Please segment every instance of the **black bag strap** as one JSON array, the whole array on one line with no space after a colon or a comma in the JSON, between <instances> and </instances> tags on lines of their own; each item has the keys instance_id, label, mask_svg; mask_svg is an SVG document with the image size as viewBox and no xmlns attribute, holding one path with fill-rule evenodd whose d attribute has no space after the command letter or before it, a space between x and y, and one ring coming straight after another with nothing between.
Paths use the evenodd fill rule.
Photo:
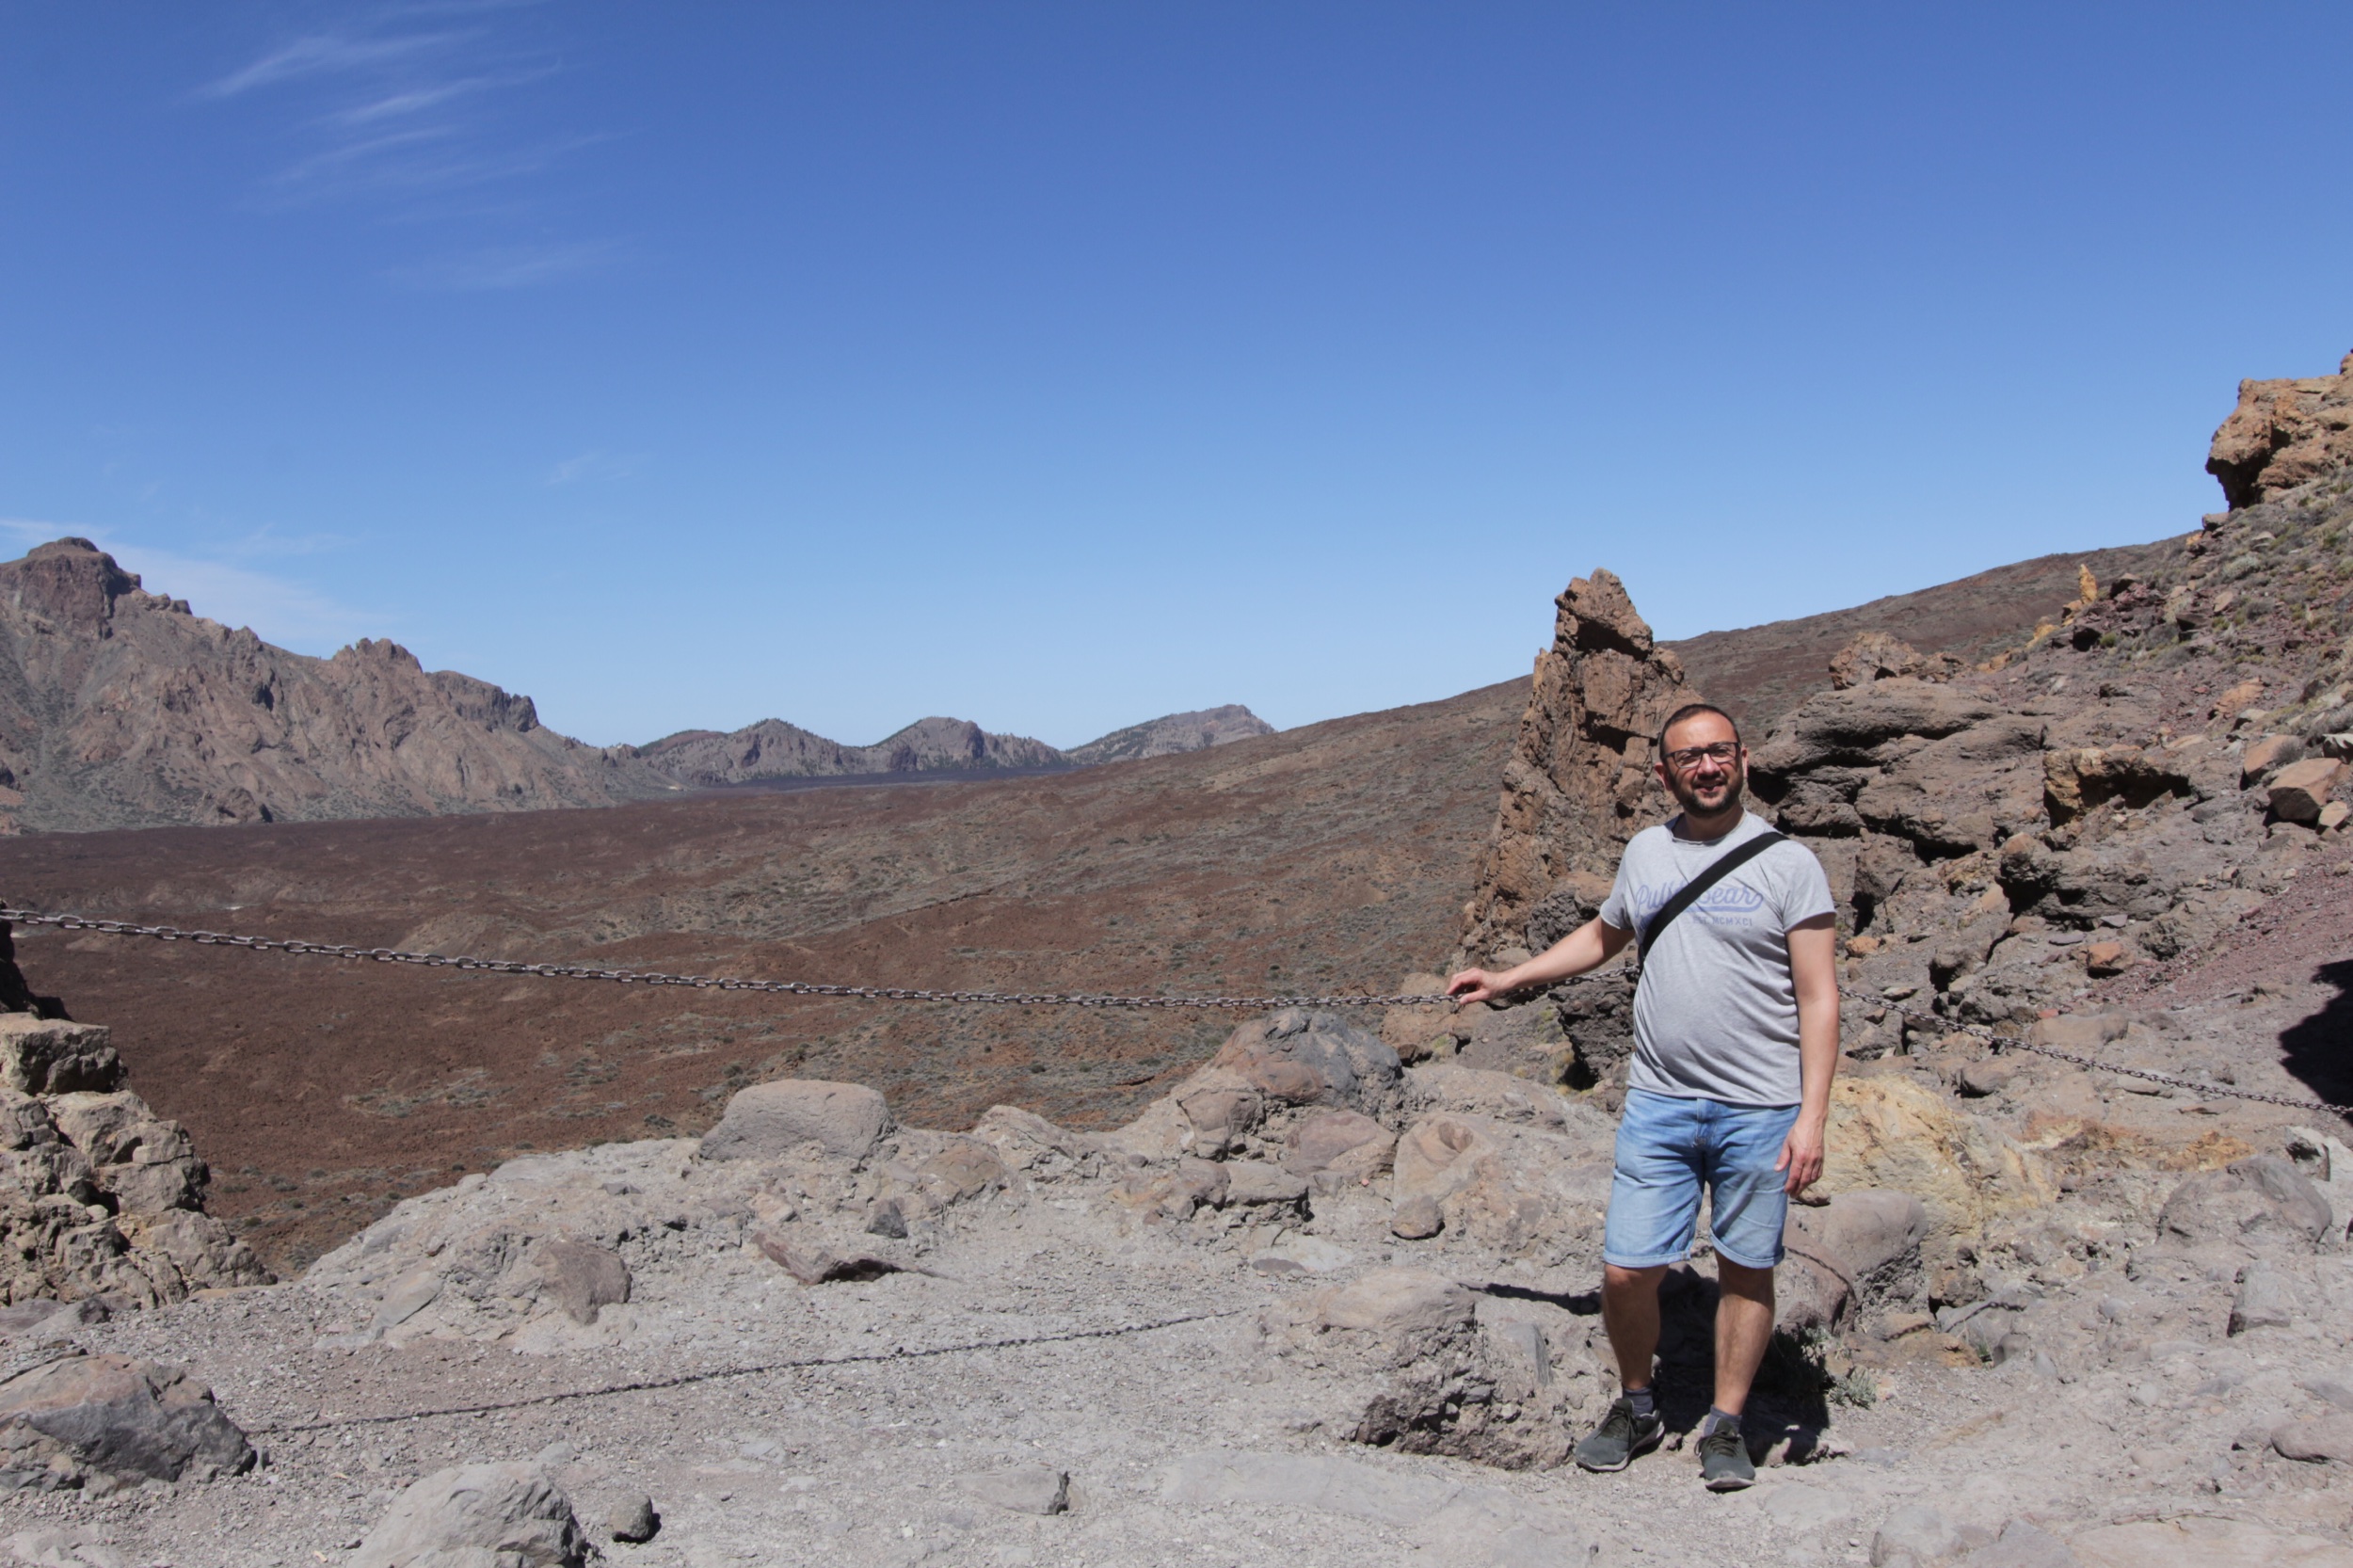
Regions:
<instances>
[{"instance_id":1,"label":"black bag strap","mask_svg":"<svg viewBox=\"0 0 2353 1568\"><path fill-rule=\"evenodd\" d=\"M1654 916L1641 933L1637 961L1646 961L1647 954L1665 929L1720 880L1776 844L1785 841L1785 836L1769 830L1733 848L1719 856L1678 890Z\"/></svg>"}]
</instances>

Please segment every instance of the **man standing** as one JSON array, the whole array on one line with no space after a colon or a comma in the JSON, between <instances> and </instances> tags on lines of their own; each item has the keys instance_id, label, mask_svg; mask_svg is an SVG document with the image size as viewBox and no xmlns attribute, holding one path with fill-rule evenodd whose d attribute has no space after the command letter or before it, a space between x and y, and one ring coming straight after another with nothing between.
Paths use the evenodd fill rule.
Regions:
<instances>
[{"instance_id":1,"label":"man standing","mask_svg":"<svg viewBox=\"0 0 2353 1568\"><path fill-rule=\"evenodd\" d=\"M1738 1490L1755 1480L1739 1418L1775 1323L1774 1280L1789 1198L1819 1177L1838 1035L1834 902L1815 855L1743 809L1746 755L1731 718L1714 707L1695 703L1677 710L1660 729L1657 776L1682 808L1673 822L1643 830L1628 843L1599 915L1540 955L1505 971L1462 970L1448 988L1464 1005L1593 970L1641 936L1641 975L1633 1008L1635 1042L1604 1238L1604 1314L1624 1389L1598 1428L1577 1446L1576 1461L1590 1471L1618 1471L1664 1437L1651 1380L1659 1328L1658 1288L1668 1267L1689 1257L1705 1189L1721 1292L1715 1336L1714 1399L1698 1445L1704 1483L1714 1491Z\"/></svg>"}]
</instances>

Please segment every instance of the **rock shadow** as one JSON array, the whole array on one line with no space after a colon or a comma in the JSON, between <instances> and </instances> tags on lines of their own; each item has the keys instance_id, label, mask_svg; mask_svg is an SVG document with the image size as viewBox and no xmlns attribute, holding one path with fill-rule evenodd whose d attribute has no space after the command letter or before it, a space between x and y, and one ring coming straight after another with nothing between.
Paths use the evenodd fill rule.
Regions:
<instances>
[{"instance_id":1,"label":"rock shadow","mask_svg":"<svg viewBox=\"0 0 2353 1568\"><path fill-rule=\"evenodd\" d=\"M2280 1037L2285 1068L2321 1098L2334 1104L2353 1103L2353 959L2342 959L2318 965L2313 978L2335 987L2335 995L2311 1015L2281 1032Z\"/></svg>"}]
</instances>

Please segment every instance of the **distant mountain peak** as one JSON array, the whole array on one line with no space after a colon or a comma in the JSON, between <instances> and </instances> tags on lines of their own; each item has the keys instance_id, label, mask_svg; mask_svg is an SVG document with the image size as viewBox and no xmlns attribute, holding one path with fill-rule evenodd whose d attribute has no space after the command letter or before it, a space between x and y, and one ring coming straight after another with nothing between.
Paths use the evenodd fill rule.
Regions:
<instances>
[{"instance_id":1,"label":"distant mountain peak","mask_svg":"<svg viewBox=\"0 0 2353 1568\"><path fill-rule=\"evenodd\" d=\"M1275 728L1238 703L1209 709L1171 714L1117 730L1071 750L1067 755L1074 762L1090 765L1188 752L1276 732Z\"/></svg>"}]
</instances>

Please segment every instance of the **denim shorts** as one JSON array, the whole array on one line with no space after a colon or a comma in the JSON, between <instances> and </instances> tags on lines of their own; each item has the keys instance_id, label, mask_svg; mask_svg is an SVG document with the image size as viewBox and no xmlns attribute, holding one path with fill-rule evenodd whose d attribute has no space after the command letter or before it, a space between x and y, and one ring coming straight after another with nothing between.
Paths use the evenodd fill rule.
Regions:
<instances>
[{"instance_id":1,"label":"denim shorts","mask_svg":"<svg viewBox=\"0 0 2353 1568\"><path fill-rule=\"evenodd\" d=\"M1616 1144L1614 1181L1606 1221L1604 1257L1609 1264L1634 1270L1685 1261L1695 1240L1703 1186L1710 1200L1710 1229L1716 1253L1738 1265L1768 1270L1781 1262L1787 1205L1785 1172L1774 1169L1800 1107L1749 1106L1628 1090Z\"/></svg>"}]
</instances>

